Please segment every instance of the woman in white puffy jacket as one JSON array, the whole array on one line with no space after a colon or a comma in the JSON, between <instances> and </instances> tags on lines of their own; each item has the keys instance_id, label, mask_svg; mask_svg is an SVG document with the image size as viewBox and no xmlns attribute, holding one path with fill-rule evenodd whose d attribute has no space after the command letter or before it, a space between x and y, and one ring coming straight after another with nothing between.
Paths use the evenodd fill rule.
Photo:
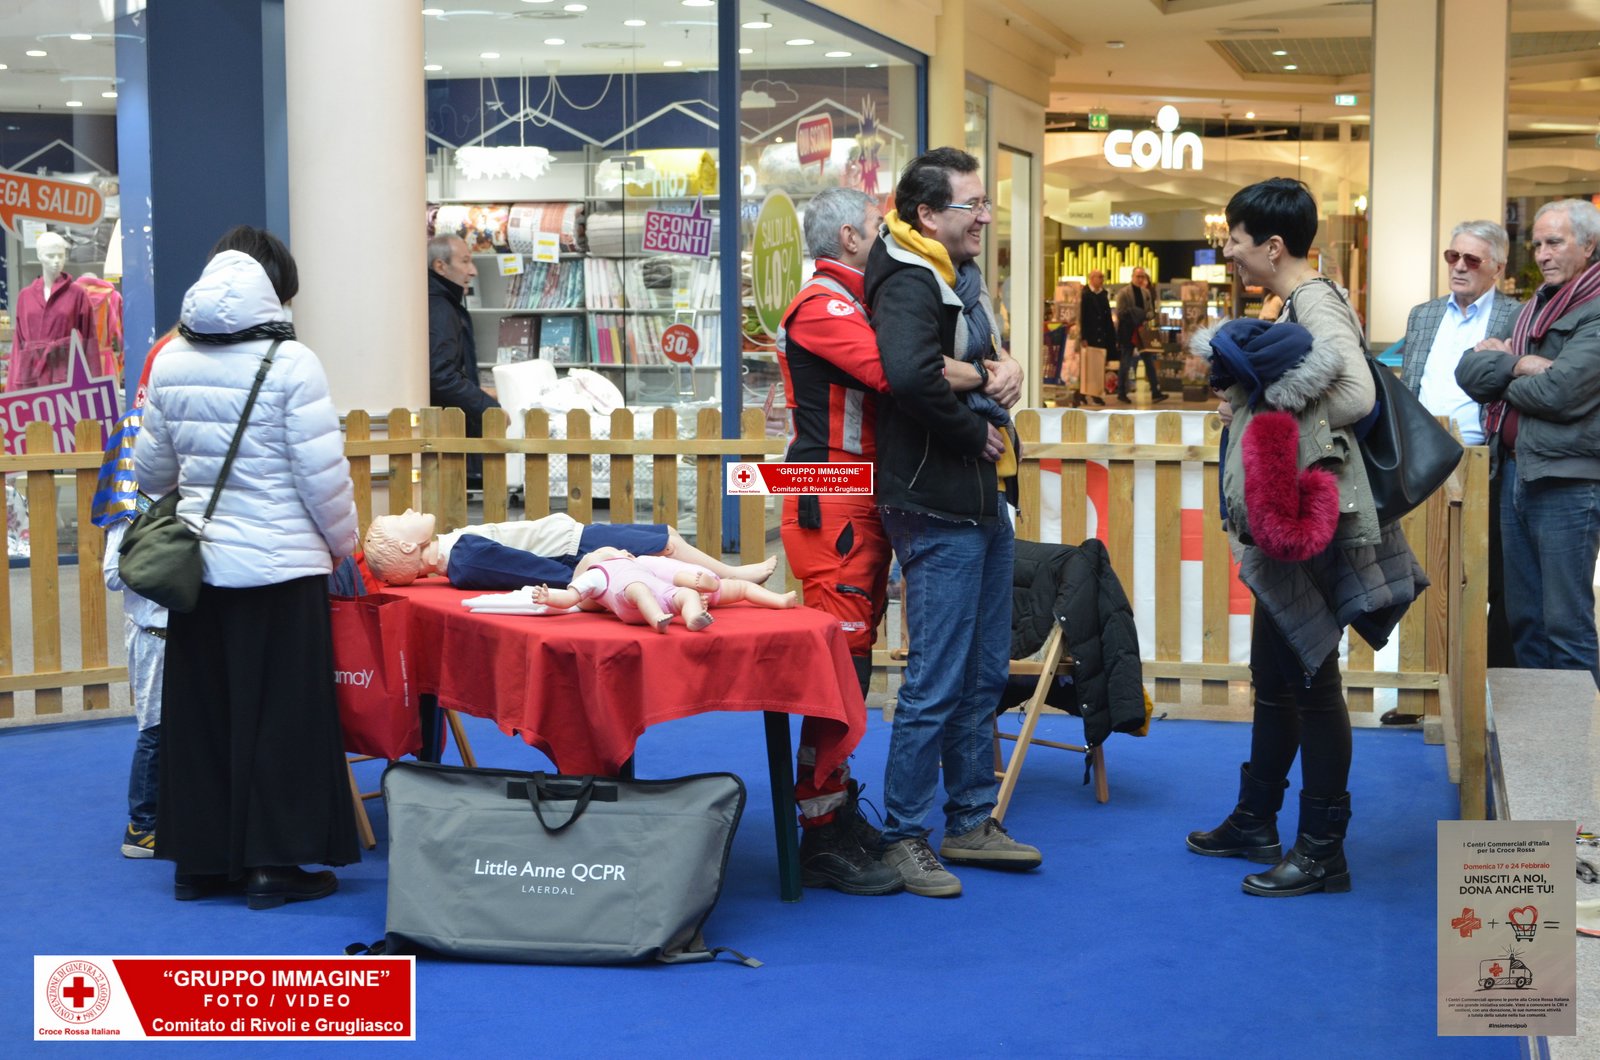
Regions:
<instances>
[{"instance_id":1,"label":"woman in white puffy jacket","mask_svg":"<svg viewBox=\"0 0 1600 1060\"><path fill-rule=\"evenodd\" d=\"M156 855L176 862L175 895L180 901L243 890L252 909L324 897L338 887L332 871L306 872L303 864L342 865L360 860L333 685L326 575L357 545L357 515L338 420L322 367L311 350L295 341L287 305L298 289L297 269L286 247L266 231L241 225L224 235L181 308L179 336L164 349L151 374L136 458L137 481L151 498L180 489L179 514L201 533L204 583L196 610L169 616ZM257 371L275 341L276 349L212 518L200 526Z\"/></svg>"}]
</instances>

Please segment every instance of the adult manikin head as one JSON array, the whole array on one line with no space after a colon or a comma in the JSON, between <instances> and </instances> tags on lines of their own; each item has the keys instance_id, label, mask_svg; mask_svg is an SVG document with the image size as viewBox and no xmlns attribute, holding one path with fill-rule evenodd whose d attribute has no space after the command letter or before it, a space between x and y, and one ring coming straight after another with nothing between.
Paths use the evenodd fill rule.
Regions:
<instances>
[{"instance_id":1,"label":"adult manikin head","mask_svg":"<svg viewBox=\"0 0 1600 1060\"><path fill-rule=\"evenodd\" d=\"M364 541L364 555L368 568L385 585L398 586L411 584L418 576L437 572L438 550L434 537L435 519L433 515L407 509L403 514L378 517L370 526Z\"/></svg>"},{"instance_id":2,"label":"adult manikin head","mask_svg":"<svg viewBox=\"0 0 1600 1060\"><path fill-rule=\"evenodd\" d=\"M43 276L46 287L52 286L64 270L67 258L68 248L65 239L58 234L51 232L44 232L37 238L36 245L37 255L43 269Z\"/></svg>"}]
</instances>

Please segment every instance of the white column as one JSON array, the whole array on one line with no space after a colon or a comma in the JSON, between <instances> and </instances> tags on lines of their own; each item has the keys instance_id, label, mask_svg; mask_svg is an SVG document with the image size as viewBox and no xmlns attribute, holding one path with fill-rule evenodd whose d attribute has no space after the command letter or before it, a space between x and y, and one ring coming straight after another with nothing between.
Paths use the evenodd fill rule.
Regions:
<instances>
[{"instance_id":1,"label":"white column","mask_svg":"<svg viewBox=\"0 0 1600 1060\"><path fill-rule=\"evenodd\" d=\"M291 240L302 283L293 304L297 334L321 357L338 409L364 408L377 414L393 407L421 408L428 399L425 231L421 222L425 200L423 21L416 6L388 0L285 0L285 32Z\"/></svg>"},{"instance_id":2,"label":"white column","mask_svg":"<svg viewBox=\"0 0 1600 1060\"><path fill-rule=\"evenodd\" d=\"M1438 247L1448 247L1452 227L1463 221L1483 219L1504 223L1507 148L1509 0L1453 0L1444 7L1443 40L1440 80L1440 120L1438 184ZM1436 262L1434 292L1441 295L1447 290L1448 272Z\"/></svg>"},{"instance_id":3,"label":"white column","mask_svg":"<svg viewBox=\"0 0 1600 1060\"><path fill-rule=\"evenodd\" d=\"M1433 264L1437 255L1437 169L1435 147L1438 141L1437 101L1438 97L1439 4L1428 2L1374 4L1371 187L1368 212L1371 249L1368 334L1378 347L1403 337L1407 314L1412 306L1434 297Z\"/></svg>"},{"instance_id":4,"label":"white column","mask_svg":"<svg viewBox=\"0 0 1600 1060\"><path fill-rule=\"evenodd\" d=\"M963 149L965 142L964 124L965 110L966 60L965 48L966 28L966 0L944 0L941 11L936 18L935 50L929 61L928 84L928 148L951 146Z\"/></svg>"}]
</instances>

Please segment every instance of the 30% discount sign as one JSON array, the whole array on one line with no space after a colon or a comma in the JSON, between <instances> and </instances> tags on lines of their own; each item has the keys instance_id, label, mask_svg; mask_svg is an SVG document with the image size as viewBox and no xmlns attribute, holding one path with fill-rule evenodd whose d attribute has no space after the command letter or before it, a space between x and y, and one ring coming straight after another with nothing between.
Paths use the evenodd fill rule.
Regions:
<instances>
[{"instance_id":1,"label":"30% discount sign","mask_svg":"<svg viewBox=\"0 0 1600 1060\"><path fill-rule=\"evenodd\" d=\"M699 337L696 331L686 324L672 324L663 331L661 341L661 351L668 360L680 364L691 364L699 351Z\"/></svg>"}]
</instances>

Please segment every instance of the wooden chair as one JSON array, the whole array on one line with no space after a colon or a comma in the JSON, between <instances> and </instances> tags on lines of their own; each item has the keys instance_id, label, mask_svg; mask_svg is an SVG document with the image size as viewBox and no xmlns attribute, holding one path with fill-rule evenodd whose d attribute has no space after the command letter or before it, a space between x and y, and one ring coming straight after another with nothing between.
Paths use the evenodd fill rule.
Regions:
<instances>
[{"instance_id":1,"label":"wooden chair","mask_svg":"<svg viewBox=\"0 0 1600 1060\"><path fill-rule=\"evenodd\" d=\"M1074 664L1060 624L1056 623L1046 641L1040 660L1011 660L1010 674L1037 677L1034 690L1024 705L1022 727L1016 734L1000 730L997 713L995 723L995 771L1000 783L996 806L991 816L1002 824L1029 749L1034 744L1086 754L1094 780L1096 800L1101 803L1109 801L1109 788L1102 745L1090 748L1085 745L1043 740L1035 737L1034 733L1048 693L1058 675L1070 675ZM1017 744L1007 761L1002 754L1000 740L1012 740Z\"/></svg>"},{"instance_id":2,"label":"wooden chair","mask_svg":"<svg viewBox=\"0 0 1600 1060\"><path fill-rule=\"evenodd\" d=\"M347 754L346 764L348 781L350 786L358 831L365 849L371 850L377 846L374 830L364 804L366 800L381 798L381 790L362 792L352 769L355 764L378 760L375 756ZM455 711L446 709L444 713L451 735L455 740L464 765L471 767L476 767L475 757L459 717Z\"/></svg>"}]
</instances>

